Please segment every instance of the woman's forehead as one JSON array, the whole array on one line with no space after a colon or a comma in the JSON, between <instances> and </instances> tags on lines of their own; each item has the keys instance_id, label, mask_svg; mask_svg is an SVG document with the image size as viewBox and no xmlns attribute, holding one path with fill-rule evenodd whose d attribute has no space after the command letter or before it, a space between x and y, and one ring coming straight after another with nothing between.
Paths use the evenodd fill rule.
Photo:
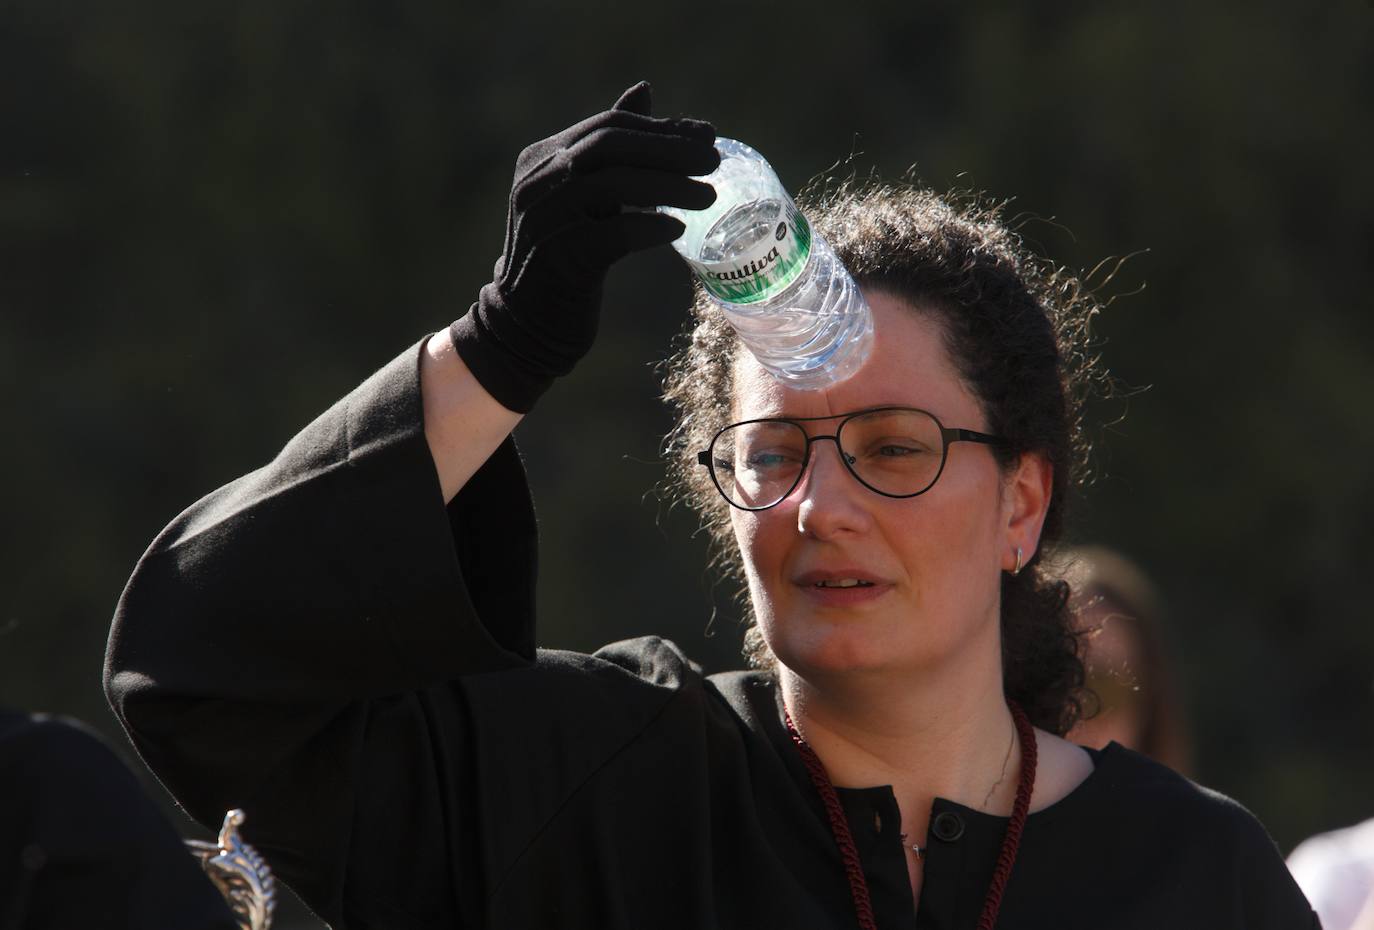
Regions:
<instances>
[{"instance_id":1,"label":"woman's forehead","mask_svg":"<svg viewBox=\"0 0 1374 930\"><path fill-rule=\"evenodd\" d=\"M918 312L901 299L878 292L866 295L874 316L874 345L870 358L854 376L823 391L802 391L789 388L768 373L747 350L741 347L735 360L732 411L735 420L774 416L828 416L879 406L910 406L928 410L946 422L969 428L977 428L970 418L982 419L978 403L963 383L945 348L942 328L932 314Z\"/></svg>"}]
</instances>

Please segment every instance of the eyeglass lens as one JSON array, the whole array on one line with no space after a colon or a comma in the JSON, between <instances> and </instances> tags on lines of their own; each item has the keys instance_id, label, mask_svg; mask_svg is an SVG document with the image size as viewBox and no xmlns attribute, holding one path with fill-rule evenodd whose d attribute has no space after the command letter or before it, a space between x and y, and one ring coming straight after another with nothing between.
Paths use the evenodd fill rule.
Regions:
<instances>
[{"instance_id":1,"label":"eyeglass lens","mask_svg":"<svg viewBox=\"0 0 1374 930\"><path fill-rule=\"evenodd\" d=\"M838 441L852 471L873 489L896 497L921 493L932 485L940 473L944 450L940 426L929 414L914 410L873 411L842 422ZM734 425L716 438L711 455L712 467L721 490L732 503L745 508L758 509L777 504L793 489L803 467L808 435L800 424L782 421L767 421Z\"/></svg>"}]
</instances>

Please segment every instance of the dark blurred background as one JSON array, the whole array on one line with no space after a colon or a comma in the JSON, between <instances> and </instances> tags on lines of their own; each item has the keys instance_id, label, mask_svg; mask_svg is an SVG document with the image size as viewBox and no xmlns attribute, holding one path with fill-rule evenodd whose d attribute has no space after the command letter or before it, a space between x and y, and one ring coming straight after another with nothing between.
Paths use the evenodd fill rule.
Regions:
<instances>
[{"instance_id":1,"label":"dark blurred background","mask_svg":"<svg viewBox=\"0 0 1374 930\"><path fill-rule=\"evenodd\" d=\"M654 82L657 113L699 116L763 151L793 191L834 164L897 179L909 168L934 188L973 187L1007 199L1037 250L1075 269L1134 252L1107 292L1121 295L1097 327L1107 365L1138 393L1095 410L1098 479L1079 505L1076 540L1112 545L1135 558L1161 587L1194 742L1194 777L1254 809L1286 853L1304 835L1374 816L1374 636L1367 584L1374 558L1374 433L1369 270L1374 194L1371 170L1374 6L1364 0L1324 3L980 3L613 4L156 0L111 4L35 0L0 6L0 364L3 380L4 596L0 606L0 702L81 716L128 749L99 691L102 652L111 610L136 559L162 525L202 493L266 461L302 424L395 354L465 311L501 248L512 162L523 146L606 106L638 78ZM740 632L724 586L713 588L693 519L646 493L662 477L658 442L670 424L652 371L686 318L689 274L669 249L630 258L611 275L598 347L519 427L541 519L543 644L584 649L649 630L672 636L712 671L736 665Z\"/></svg>"}]
</instances>

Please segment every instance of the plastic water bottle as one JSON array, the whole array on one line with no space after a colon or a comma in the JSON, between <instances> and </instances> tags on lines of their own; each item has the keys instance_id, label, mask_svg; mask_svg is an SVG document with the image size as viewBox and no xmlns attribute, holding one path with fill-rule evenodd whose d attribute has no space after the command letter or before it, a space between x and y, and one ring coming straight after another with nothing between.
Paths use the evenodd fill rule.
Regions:
<instances>
[{"instance_id":1,"label":"plastic water bottle","mask_svg":"<svg viewBox=\"0 0 1374 930\"><path fill-rule=\"evenodd\" d=\"M703 179L714 186L718 198L709 209L696 211L659 207L687 225L684 234L673 243L761 366L789 387L811 390L824 388L853 375L870 355L873 339L872 313L854 281L824 238L814 232L765 159L751 147L734 139L718 138L715 146L721 154L720 168Z\"/></svg>"}]
</instances>

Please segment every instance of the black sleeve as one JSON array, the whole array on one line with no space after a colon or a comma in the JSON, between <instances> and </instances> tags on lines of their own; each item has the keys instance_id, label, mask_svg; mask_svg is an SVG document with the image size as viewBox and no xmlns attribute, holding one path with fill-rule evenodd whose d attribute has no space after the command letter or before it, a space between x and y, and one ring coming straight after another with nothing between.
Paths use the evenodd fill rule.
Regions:
<instances>
[{"instance_id":1,"label":"black sleeve","mask_svg":"<svg viewBox=\"0 0 1374 930\"><path fill-rule=\"evenodd\" d=\"M454 678L533 668L535 519L517 450L508 438L446 508L423 430L417 345L388 365L299 433L270 464L210 494L172 521L139 562L117 607L106 659L106 693L142 757L196 820L216 828L228 807L242 807L249 817L242 831L312 908L337 926L451 926L457 915L454 841L462 811L474 810L474 795L463 784L469 712Z\"/></svg>"},{"instance_id":2,"label":"black sleeve","mask_svg":"<svg viewBox=\"0 0 1374 930\"><path fill-rule=\"evenodd\" d=\"M1194 914L1196 926L1236 928L1242 930L1320 930L1320 921L1292 876L1278 848L1261 821L1241 803L1218 792L1176 779L1189 787L1186 803L1171 810L1161 810L1158 819L1161 836L1172 844L1177 862L1190 862L1196 884L1192 890L1197 900L1177 902L1200 911ZM1208 901L1206 909L1199 902Z\"/></svg>"},{"instance_id":3,"label":"black sleeve","mask_svg":"<svg viewBox=\"0 0 1374 930\"><path fill-rule=\"evenodd\" d=\"M226 904L154 803L145 795L134 776L97 736L67 720L7 712L0 714L0 850L0 926L38 930L233 930L238 927Z\"/></svg>"},{"instance_id":4,"label":"black sleeve","mask_svg":"<svg viewBox=\"0 0 1374 930\"><path fill-rule=\"evenodd\" d=\"M1279 930L1320 930L1320 920L1287 867L1280 851L1261 822L1239 804L1228 800L1232 810L1234 852L1223 868L1232 868L1234 877L1232 886L1236 891L1237 927Z\"/></svg>"},{"instance_id":5,"label":"black sleeve","mask_svg":"<svg viewBox=\"0 0 1374 930\"><path fill-rule=\"evenodd\" d=\"M206 693L268 703L384 695L412 689L455 675L517 667L533 660L534 517L513 440L504 442L446 508L423 430L417 344L369 379L296 435L271 463L215 491L178 516L155 540L136 567L117 608L107 656L108 684L117 709L127 707L143 676L152 675L160 689L187 695Z\"/></svg>"}]
</instances>

